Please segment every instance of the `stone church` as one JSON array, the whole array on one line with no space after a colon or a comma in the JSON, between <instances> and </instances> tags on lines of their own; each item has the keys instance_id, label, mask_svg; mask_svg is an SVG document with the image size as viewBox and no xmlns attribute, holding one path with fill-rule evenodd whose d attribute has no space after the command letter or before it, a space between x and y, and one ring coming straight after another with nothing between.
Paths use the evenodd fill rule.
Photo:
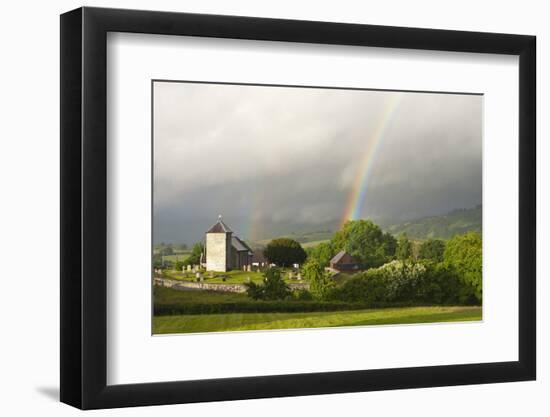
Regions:
<instances>
[{"instance_id":1,"label":"stone church","mask_svg":"<svg viewBox=\"0 0 550 417\"><path fill-rule=\"evenodd\" d=\"M222 216L220 215L217 222L206 232L205 247L205 261L203 261L207 271L212 271L225 272L234 269L243 269L251 265L253 255L253 251L246 243L233 233L233 232L222 220Z\"/></svg>"}]
</instances>

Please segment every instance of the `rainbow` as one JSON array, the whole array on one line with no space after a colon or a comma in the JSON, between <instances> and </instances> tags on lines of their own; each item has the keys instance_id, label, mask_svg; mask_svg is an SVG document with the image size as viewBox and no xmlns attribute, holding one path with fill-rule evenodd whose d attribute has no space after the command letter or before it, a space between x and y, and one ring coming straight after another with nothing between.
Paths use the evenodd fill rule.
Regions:
<instances>
[{"instance_id":1,"label":"rainbow","mask_svg":"<svg viewBox=\"0 0 550 417\"><path fill-rule=\"evenodd\" d=\"M388 127L391 123L392 117L402 98L402 94L394 92L390 93L378 122L367 144L363 157L361 161L346 203L344 214L340 223L340 229L349 220L354 220L360 217L368 188L370 177L373 171L374 161Z\"/></svg>"}]
</instances>

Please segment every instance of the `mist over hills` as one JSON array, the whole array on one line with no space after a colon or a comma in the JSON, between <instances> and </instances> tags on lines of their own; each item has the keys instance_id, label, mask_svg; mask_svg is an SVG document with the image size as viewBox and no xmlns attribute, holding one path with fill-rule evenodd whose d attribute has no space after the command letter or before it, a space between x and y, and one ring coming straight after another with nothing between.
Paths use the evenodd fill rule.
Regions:
<instances>
[{"instance_id":1,"label":"mist over hills","mask_svg":"<svg viewBox=\"0 0 550 417\"><path fill-rule=\"evenodd\" d=\"M447 240L456 235L472 231L482 232L482 206L478 205L472 208L464 209L456 209L442 215L428 216L401 222L393 222L387 219L373 219L382 229L396 236L405 233L412 239L421 240L434 238ZM279 237L290 237L305 246L312 246L321 241L329 240L339 227L338 222L334 221L315 225L307 224L287 224L282 227L276 224L265 225L262 238L253 240L242 234L240 230L235 229L235 233L244 239L253 247L263 247L272 239ZM204 238L203 226L197 233L197 239L180 239L166 240L163 242L192 244Z\"/></svg>"},{"instance_id":2,"label":"mist over hills","mask_svg":"<svg viewBox=\"0 0 550 417\"><path fill-rule=\"evenodd\" d=\"M460 209L454 210L447 214L439 216L432 216L386 226L382 225L383 229L395 235L405 233L411 238L423 240L430 238L449 239L456 235L472 231L482 232L482 206L480 205L469 209Z\"/></svg>"},{"instance_id":3,"label":"mist over hills","mask_svg":"<svg viewBox=\"0 0 550 417\"><path fill-rule=\"evenodd\" d=\"M482 232L482 205L478 205L468 209L456 209L448 213L442 215L425 217L403 222L393 223L390 221L378 221L374 220L383 230L397 236L405 232L411 239L422 240L433 238L448 240L456 235L472 231ZM295 230L289 233L274 234L272 238L279 237L289 237L299 242L305 246L309 246L314 245L318 242L330 239L338 227L335 225L326 224L327 227L319 230L307 231L305 226L302 230ZM251 242L252 246L263 246L268 243L270 239L265 239Z\"/></svg>"}]
</instances>

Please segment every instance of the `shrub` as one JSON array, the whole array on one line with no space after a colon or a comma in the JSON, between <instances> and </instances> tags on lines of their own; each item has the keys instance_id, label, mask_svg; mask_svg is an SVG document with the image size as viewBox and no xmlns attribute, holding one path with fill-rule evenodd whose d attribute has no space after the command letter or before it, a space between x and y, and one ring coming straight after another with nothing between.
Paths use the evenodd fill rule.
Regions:
<instances>
[{"instance_id":1,"label":"shrub","mask_svg":"<svg viewBox=\"0 0 550 417\"><path fill-rule=\"evenodd\" d=\"M335 288L335 284L329 273L326 272L321 264L315 260L307 260L302 269L305 280L309 281L311 295L316 299L322 300L329 298L330 292Z\"/></svg>"},{"instance_id":2,"label":"shrub","mask_svg":"<svg viewBox=\"0 0 550 417\"><path fill-rule=\"evenodd\" d=\"M286 313L338 311L360 310L370 308L400 307L411 306L411 303L387 303L383 302L373 303L358 302L354 303L334 301L314 301L290 299L292 300L262 301L252 301L252 300L237 302L215 303L154 303L154 316L167 315L200 314L248 313L273 313L277 312Z\"/></svg>"},{"instance_id":3,"label":"shrub","mask_svg":"<svg viewBox=\"0 0 550 417\"><path fill-rule=\"evenodd\" d=\"M426 271L426 267L421 263L401 261L396 260L382 266L376 270L382 277L382 281L386 287L386 300L390 301L401 300L410 300L414 299L416 289L419 285L423 275Z\"/></svg>"},{"instance_id":4,"label":"shrub","mask_svg":"<svg viewBox=\"0 0 550 417\"><path fill-rule=\"evenodd\" d=\"M310 292L306 290L298 290L293 292L293 296L296 300L303 301L308 301L313 300L313 296L312 296L311 292Z\"/></svg>"},{"instance_id":5,"label":"shrub","mask_svg":"<svg viewBox=\"0 0 550 417\"><path fill-rule=\"evenodd\" d=\"M378 302L383 302L387 300L386 291L386 287L382 275L377 271L373 269L357 275L348 280L340 287L332 291L330 295L331 299L334 300L349 302L360 302L370 304Z\"/></svg>"},{"instance_id":6,"label":"shrub","mask_svg":"<svg viewBox=\"0 0 550 417\"><path fill-rule=\"evenodd\" d=\"M278 268L271 268L264 272L264 280L263 284L256 284L253 282L245 283L247 290L247 295L254 300L282 300L290 296L291 292L289 286L284 281L282 277L281 270Z\"/></svg>"},{"instance_id":7,"label":"shrub","mask_svg":"<svg viewBox=\"0 0 550 417\"><path fill-rule=\"evenodd\" d=\"M482 239L480 234L476 232L470 232L463 235L456 236L447 242L446 248L444 254L445 263L456 270L463 282L473 288L474 294L479 302L482 298Z\"/></svg>"},{"instance_id":8,"label":"shrub","mask_svg":"<svg viewBox=\"0 0 550 417\"><path fill-rule=\"evenodd\" d=\"M478 303L475 294L474 288L460 278L460 274L452 267L444 263L429 262L425 264L399 261L393 261L379 268L366 271L353 277L331 293L331 299L349 302L360 302L369 304L378 303L411 303L416 305L421 304L465 304L469 305Z\"/></svg>"},{"instance_id":9,"label":"shrub","mask_svg":"<svg viewBox=\"0 0 550 417\"><path fill-rule=\"evenodd\" d=\"M438 239L429 239L421 244L419 251L419 258L422 259L437 262L442 262L445 249L445 241Z\"/></svg>"}]
</instances>

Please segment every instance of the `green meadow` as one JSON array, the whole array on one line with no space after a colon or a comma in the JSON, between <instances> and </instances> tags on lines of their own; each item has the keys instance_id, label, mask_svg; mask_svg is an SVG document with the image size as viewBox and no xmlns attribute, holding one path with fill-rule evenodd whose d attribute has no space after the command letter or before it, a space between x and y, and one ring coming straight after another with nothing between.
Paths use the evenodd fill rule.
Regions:
<instances>
[{"instance_id":1,"label":"green meadow","mask_svg":"<svg viewBox=\"0 0 550 417\"><path fill-rule=\"evenodd\" d=\"M326 312L292 313L237 313L194 315L157 316L153 318L153 334L189 333L235 331L333 327L423 323L480 321L482 317L481 307L445 307L437 306L435 307L413 307L361 310Z\"/></svg>"}]
</instances>

